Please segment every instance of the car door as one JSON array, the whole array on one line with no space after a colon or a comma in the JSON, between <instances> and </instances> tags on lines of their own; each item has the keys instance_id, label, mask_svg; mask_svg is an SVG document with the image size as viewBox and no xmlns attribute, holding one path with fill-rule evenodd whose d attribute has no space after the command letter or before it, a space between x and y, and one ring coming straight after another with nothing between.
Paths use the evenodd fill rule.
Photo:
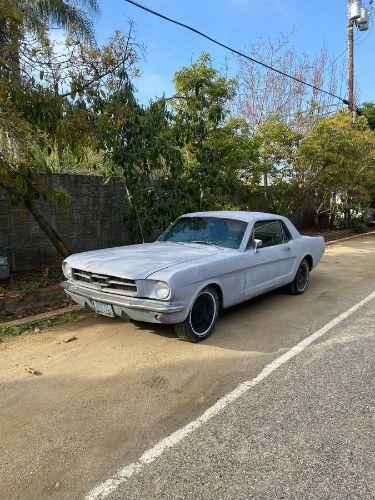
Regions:
<instances>
[{"instance_id":1,"label":"car door","mask_svg":"<svg viewBox=\"0 0 375 500\"><path fill-rule=\"evenodd\" d=\"M253 230L246 248L247 256L247 265L245 283L245 293L247 297L259 294L276 287L291 282L293 278L294 265L297 257L297 248L287 228L281 220L267 220L254 222ZM262 240L262 246L256 249L254 240Z\"/></svg>"}]
</instances>

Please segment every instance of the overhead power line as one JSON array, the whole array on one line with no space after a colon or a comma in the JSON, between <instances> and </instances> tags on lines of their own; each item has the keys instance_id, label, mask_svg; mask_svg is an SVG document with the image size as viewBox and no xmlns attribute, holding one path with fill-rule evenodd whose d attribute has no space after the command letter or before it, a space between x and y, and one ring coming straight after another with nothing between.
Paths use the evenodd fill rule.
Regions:
<instances>
[{"instance_id":1,"label":"overhead power line","mask_svg":"<svg viewBox=\"0 0 375 500\"><path fill-rule=\"evenodd\" d=\"M299 78L284 72L265 63L249 56L217 40L193 27L171 18L161 13L151 9L133 0L124 0L127 2L147 12L174 24L191 31L197 34L235 54L261 66L278 74L293 80L299 83L337 99L346 105L350 104L347 100L333 93L309 83Z\"/></svg>"}]
</instances>

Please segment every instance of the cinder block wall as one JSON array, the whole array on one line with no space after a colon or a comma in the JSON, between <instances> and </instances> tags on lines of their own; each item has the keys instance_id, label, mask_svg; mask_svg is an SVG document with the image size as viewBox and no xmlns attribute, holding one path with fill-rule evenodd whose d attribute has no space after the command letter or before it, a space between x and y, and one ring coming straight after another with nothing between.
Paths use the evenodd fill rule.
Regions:
<instances>
[{"instance_id":1,"label":"cinder block wall","mask_svg":"<svg viewBox=\"0 0 375 500\"><path fill-rule=\"evenodd\" d=\"M40 208L67 246L74 252L121 245L138 242L139 236L136 220L130 218L124 198L125 193L124 186L120 183L112 183L104 184L103 179L98 176L63 174L57 174L43 178L43 182L49 183L52 189L65 188L70 195L70 206L64 211L57 211L50 205L40 201ZM12 207L7 193L0 188L0 247L12 247L14 254L14 266L16 270L40 269L47 266L59 266L62 260L48 239L41 230L28 210ZM313 216L309 207L303 207L299 214L294 214L294 221L300 228L312 224ZM261 191L257 195L253 195L249 201L248 210L267 211L267 204ZM234 203L242 203L237 198Z\"/></svg>"},{"instance_id":2,"label":"cinder block wall","mask_svg":"<svg viewBox=\"0 0 375 500\"><path fill-rule=\"evenodd\" d=\"M133 230L135 222L130 220L123 199L125 194L122 183L110 184L104 184L102 178L97 176L62 174L57 174L49 177L47 181L55 189L63 187L69 192L71 198L69 207L64 211L58 212L48 204L40 202L41 211L51 223L68 247L73 251L82 251L131 243ZM0 189L0 246L11 247L14 253L14 261L16 270L40 269L46 266L58 266L62 260L48 239L41 230L28 210L12 207L8 195L4 190Z\"/></svg>"}]
</instances>

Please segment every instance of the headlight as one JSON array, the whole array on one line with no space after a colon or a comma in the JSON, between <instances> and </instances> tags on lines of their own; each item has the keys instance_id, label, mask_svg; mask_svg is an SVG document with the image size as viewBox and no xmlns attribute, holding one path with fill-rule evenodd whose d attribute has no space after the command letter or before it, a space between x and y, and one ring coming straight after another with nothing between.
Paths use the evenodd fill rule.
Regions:
<instances>
[{"instance_id":1,"label":"headlight","mask_svg":"<svg viewBox=\"0 0 375 500\"><path fill-rule=\"evenodd\" d=\"M67 279L71 279L72 277L72 268L68 263L64 261L62 264L62 269L64 274Z\"/></svg>"},{"instance_id":2,"label":"headlight","mask_svg":"<svg viewBox=\"0 0 375 500\"><path fill-rule=\"evenodd\" d=\"M169 297L170 293L170 288L168 284L166 282L158 281L155 285L155 292L159 299L166 299Z\"/></svg>"}]
</instances>

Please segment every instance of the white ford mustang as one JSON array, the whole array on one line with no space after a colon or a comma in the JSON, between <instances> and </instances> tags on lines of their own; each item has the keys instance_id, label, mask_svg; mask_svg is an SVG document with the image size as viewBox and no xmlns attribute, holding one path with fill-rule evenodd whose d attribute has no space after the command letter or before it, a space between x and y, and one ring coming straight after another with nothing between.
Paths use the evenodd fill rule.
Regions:
<instances>
[{"instance_id":1,"label":"white ford mustang","mask_svg":"<svg viewBox=\"0 0 375 500\"><path fill-rule=\"evenodd\" d=\"M308 284L310 271L317 265L324 251L324 238L303 236L287 218L265 213L226 211L187 213L177 219L155 242L91 251L72 255L63 262L63 270L67 280L62 284L68 296L74 301L103 315L148 322L174 324L176 333L180 338L194 342L203 340L212 332L220 309L239 303L286 284L295 296L304 292Z\"/></svg>"}]
</instances>

